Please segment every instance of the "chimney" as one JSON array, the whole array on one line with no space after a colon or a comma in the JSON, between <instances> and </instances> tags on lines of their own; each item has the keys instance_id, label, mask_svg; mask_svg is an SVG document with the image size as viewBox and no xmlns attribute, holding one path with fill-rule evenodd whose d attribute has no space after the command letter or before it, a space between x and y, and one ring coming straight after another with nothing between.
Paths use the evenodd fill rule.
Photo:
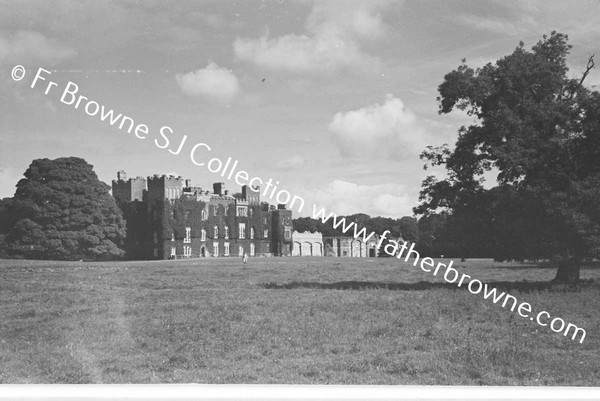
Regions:
<instances>
[{"instance_id":1,"label":"chimney","mask_svg":"<svg viewBox=\"0 0 600 401\"><path fill-rule=\"evenodd\" d=\"M286 205L284 204L278 204L277 207L278 210L284 210L286 209Z\"/></svg>"},{"instance_id":2,"label":"chimney","mask_svg":"<svg viewBox=\"0 0 600 401\"><path fill-rule=\"evenodd\" d=\"M124 181L127 180L127 175L125 171L123 170L121 170L117 172L117 179L120 180Z\"/></svg>"},{"instance_id":3,"label":"chimney","mask_svg":"<svg viewBox=\"0 0 600 401\"><path fill-rule=\"evenodd\" d=\"M187 188L191 188L191 179L186 179L185 182L185 187Z\"/></svg>"},{"instance_id":4,"label":"chimney","mask_svg":"<svg viewBox=\"0 0 600 401\"><path fill-rule=\"evenodd\" d=\"M219 195L223 195L225 184L221 182L217 183L213 183L213 190L214 194Z\"/></svg>"}]
</instances>

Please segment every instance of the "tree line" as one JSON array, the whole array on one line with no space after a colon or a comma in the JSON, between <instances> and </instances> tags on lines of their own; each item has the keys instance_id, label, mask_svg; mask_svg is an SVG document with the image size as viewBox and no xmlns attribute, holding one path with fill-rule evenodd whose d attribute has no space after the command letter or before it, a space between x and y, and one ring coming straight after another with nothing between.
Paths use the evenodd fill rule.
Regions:
<instances>
[{"instance_id":1,"label":"tree line","mask_svg":"<svg viewBox=\"0 0 600 401\"><path fill-rule=\"evenodd\" d=\"M368 233L374 232L380 236L384 231L389 230L389 238L399 238L416 244L415 248L425 255L436 257L443 255L450 257L472 257L479 256L472 252L464 252L453 239L453 235L449 226L447 214L430 214L419 219L412 216L405 216L397 219L384 217L372 217L366 214L361 213L345 216L339 216L338 220L345 217L347 223L353 222L360 228L365 227ZM308 217L302 217L293 220L293 227L296 232L320 232L324 237L333 236L349 237L349 233L343 233L341 226L334 228L332 219L324 223L319 219L315 219ZM388 256L381 252L379 256Z\"/></svg>"}]
</instances>

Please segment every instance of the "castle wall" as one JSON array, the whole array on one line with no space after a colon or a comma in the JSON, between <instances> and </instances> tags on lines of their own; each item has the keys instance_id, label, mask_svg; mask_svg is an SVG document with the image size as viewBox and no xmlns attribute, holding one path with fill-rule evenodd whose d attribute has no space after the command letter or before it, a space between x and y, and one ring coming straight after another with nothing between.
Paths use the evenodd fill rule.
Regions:
<instances>
[{"instance_id":1,"label":"castle wall","mask_svg":"<svg viewBox=\"0 0 600 401\"><path fill-rule=\"evenodd\" d=\"M292 256L324 256L323 247L323 238L321 233L317 232L314 233L306 232L301 233L293 230L293 236Z\"/></svg>"}]
</instances>

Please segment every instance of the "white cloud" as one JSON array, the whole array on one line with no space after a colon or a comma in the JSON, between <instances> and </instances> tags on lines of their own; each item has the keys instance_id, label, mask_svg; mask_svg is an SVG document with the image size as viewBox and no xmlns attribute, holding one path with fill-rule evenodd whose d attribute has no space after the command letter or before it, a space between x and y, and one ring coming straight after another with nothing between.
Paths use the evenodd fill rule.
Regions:
<instances>
[{"instance_id":1,"label":"white cloud","mask_svg":"<svg viewBox=\"0 0 600 401\"><path fill-rule=\"evenodd\" d=\"M316 2L305 24L306 34L289 34L270 39L268 33L257 39L245 38L237 38L233 45L235 54L239 60L251 62L261 67L294 72L331 72L345 68L357 68L368 71L380 68L380 60L362 51L360 47L360 40L373 40L383 37L386 31L380 12L382 2L346 2L331 1L327 2Z\"/></svg>"},{"instance_id":2,"label":"white cloud","mask_svg":"<svg viewBox=\"0 0 600 401\"><path fill-rule=\"evenodd\" d=\"M366 158L381 157L398 160L417 155L422 151L429 136L421 126L417 118L411 111L406 109L401 99L388 94L385 103L372 105L353 111L336 113L328 127L333 134L334 141L339 147L342 156L347 157Z\"/></svg>"},{"instance_id":3,"label":"white cloud","mask_svg":"<svg viewBox=\"0 0 600 401\"><path fill-rule=\"evenodd\" d=\"M223 101L223 102L232 100L240 91L240 86L237 78L234 73L227 69L221 68L216 64L211 62L206 68L200 69L184 74L180 74L176 75L176 80L183 92L189 95L196 96L201 96L212 100Z\"/></svg>"},{"instance_id":4,"label":"white cloud","mask_svg":"<svg viewBox=\"0 0 600 401\"><path fill-rule=\"evenodd\" d=\"M345 181L339 180L335 180L322 189L313 190L311 198L315 203L318 208L325 207L328 213L333 212L339 215L345 215L357 213L365 213L373 216L394 217L396 218L407 215L412 215L412 207L414 203L402 185L394 184L359 185ZM306 210L312 213L312 209L307 207Z\"/></svg>"},{"instance_id":5,"label":"white cloud","mask_svg":"<svg viewBox=\"0 0 600 401\"><path fill-rule=\"evenodd\" d=\"M55 65L60 61L76 54L75 50L70 47L66 46L55 40L49 39L37 32L25 30L21 30L9 36L0 36L0 63L20 64L33 63L42 63L47 66Z\"/></svg>"},{"instance_id":6,"label":"white cloud","mask_svg":"<svg viewBox=\"0 0 600 401\"><path fill-rule=\"evenodd\" d=\"M304 158L303 157L298 155L297 155L292 156L292 157L278 161L275 165L275 168L288 170L289 169L297 169L305 166L306 162Z\"/></svg>"}]
</instances>

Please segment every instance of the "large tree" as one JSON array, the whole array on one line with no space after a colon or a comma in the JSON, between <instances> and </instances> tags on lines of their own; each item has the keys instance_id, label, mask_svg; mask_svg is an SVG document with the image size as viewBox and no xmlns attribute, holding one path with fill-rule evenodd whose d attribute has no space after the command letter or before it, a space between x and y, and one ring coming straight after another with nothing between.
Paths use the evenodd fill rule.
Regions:
<instances>
[{"instance_id":1,"label":"large tree","mask_svg":"<svg viewBox=\"0 0 600 401\"><path fill-rule=\"evenodd\" d=\"M81 158L67 157L54 160L44 159L34 160L24 174L24 178L18 182L15 196L11 202L4 201L2 221L11 223L9 227L5 227L6 236L2 247L8 256L38 259L59 259L64 260L87 259L108 259L122 256L124 252L120 247L125 237L125 224L113 198L109 193L109 186L99 180L91 165Z\"/></svg>"},{"instance_id":2,"label":"large tree","mask_svg":"<svg viewBox=\"0 0 600 401\"><path fill-rule=\"evenodd\" d=\"M421 156L429 166L444 166L449 176L441 181L430 175L424 182L416 214L426 214L441 210L447 210L456 224L462 224L465 244L481 244L483 238L504 258L553 258L559 265L555 281L570 282L579 280L579 265L584 258L598 256L600 244L600 94L585 87L585 79L594 65L593 56L588 59L587 67L581 76L575 78L568 76L567 57L571 48L566 35L552 31L528 51L521 42L512 54L477 69L470 68L465 61L455 70L447 74L439 88L440 115L461 109L474 119L474 124L460 129L455 148L451 151L446 145L437 148L429 147ZM483 189L483 174L494 169L498 171L497 187L490 190Z\"/></svg>"}]
</instances>

